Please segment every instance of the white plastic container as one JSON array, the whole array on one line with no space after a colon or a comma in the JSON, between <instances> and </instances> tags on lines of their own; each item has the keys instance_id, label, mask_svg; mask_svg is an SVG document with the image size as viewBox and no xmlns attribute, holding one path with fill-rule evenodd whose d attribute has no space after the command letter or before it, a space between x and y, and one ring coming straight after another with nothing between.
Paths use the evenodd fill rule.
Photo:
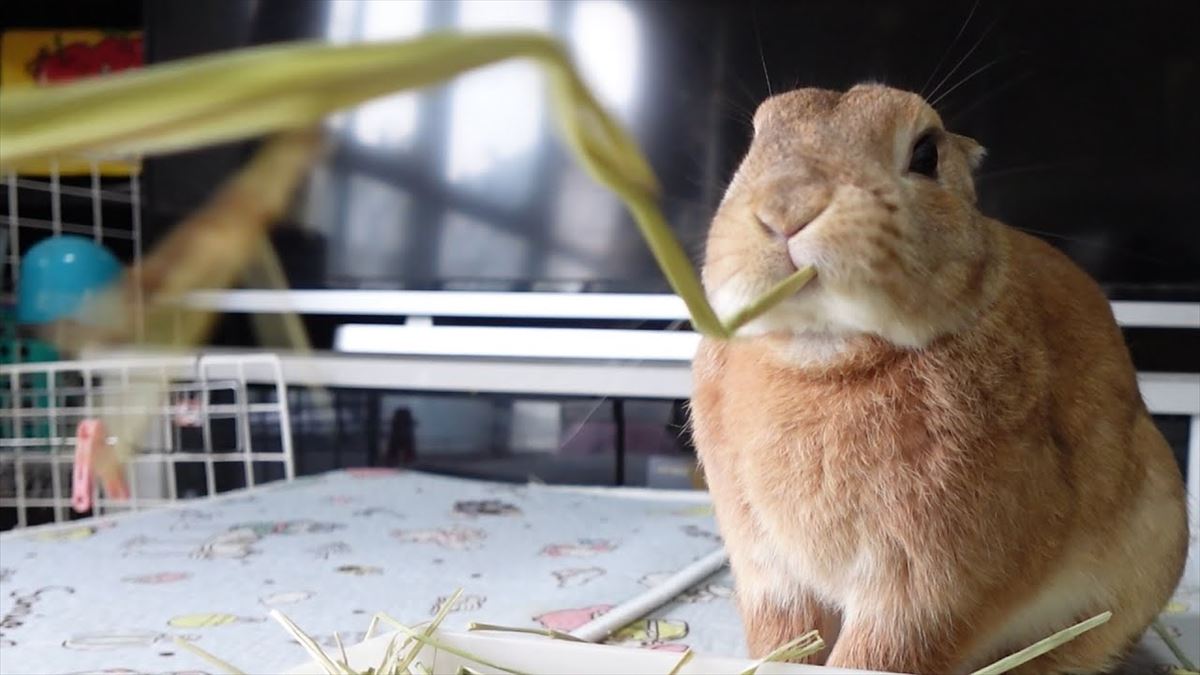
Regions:
<instances>
[{"instance_id":1,"label":"white plastic container","mask_svg":"<svg viewBox=\"0 0 1200 675\"><path fill-rule=\"evenodd\" d=\"M666 675L681 657L682 653L565 641L536 636L438 631L435 638L440 642L511 670L532 675L570 673L574 675ZM479 673L499 674L507 671L488 667L445 651L425 646L416 659L438 675L454 675L463 664ZM683 675L727 675L739 673L753 664L752 660L696 655L679 671ZM379 663L396 633L378 636L346 649L347 658L351 668L360 673ZM757 672L766 675L846 675L857 674L894 675L871 671L837 669L793 664L769 663L759 667ZM326 671L318 662L311 661L290 671L290 675L323 675Z\"/></svg>"}]
</instances>

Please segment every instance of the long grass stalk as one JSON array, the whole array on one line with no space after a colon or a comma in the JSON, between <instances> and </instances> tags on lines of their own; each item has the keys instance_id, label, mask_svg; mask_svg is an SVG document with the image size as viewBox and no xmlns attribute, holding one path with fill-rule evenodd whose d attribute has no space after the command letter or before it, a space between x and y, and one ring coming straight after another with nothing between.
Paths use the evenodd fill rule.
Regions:
<instances>
[{"instance_id":1,"label":"long grass stalk","mask_svg":"<svg viewBox=\"0 0 1200 675\"><path fill-rule=\"evenodd\" d=\"M176 645L193 654L212 665L223 671L228 675L246 675L244 672L226 661L210 653L187 640L174 635L173 641Z\"/></svg>"},{"instance_id":2,"label":"long grass stalk","mask_svg":"<svg viewBox=\"0 0 1200 675\"><path fill-rule=\"evenodd\" d=\"M1197 667L1190 659L1179 644L1168 628L1162 623L1160 619L1156 618L1151 624L1152 629L1163 641L1178 661L1180 665L1184 670L1191 671L1196 671Z\"/></svg>"},{"instance_id":3,"label":"long grass stalk","mask_svg":"<svg viewBox=\"0 0 1200 675\"><path fill-rule=\"evenodd\" d=\"M1072 640L1086 632L1107 622L1112 617L1112 612L1107 611L1062 630L1019 651L994 663L975 671L970 675L999 675L1026 663Z\"/></svg>"},{"instance_id":4,"label":"long grass stalk","mask_svg":"<svg viewBox=\"0 0 1200 675\"><path fill-rule=\"evenodd\" d=\"M798 637L780 646L755 662L739 674L742 675L754 675L763 664L780 661L798 660L819 652L827 646L817 631L813 630Z\"/></svg>"},{"instance_id":5,"label":"long grass stalk","mask_svg":"<svg viewBox=\"0 0 1200 675\"><path fill-rule=\"evenodd\" d=\"M565 142L591 175L622 198L673 290L685 301L696 330L721 339L731 337L730 326L721 322L706 299L697 273L657 207L658 181L634 141L601 106L583 82L560 42L538 33L512 32L483 34L440 33L405 41L343 45L303 42L257 47L177 61L62 85L0 93L0 169L11 170L57 157L163 153L281 132L308 129L330 114L395 91L427 86L498 61L526 57L541 66L548 76L551 105ZM755 303L761 312L772 303Z\"/></svg>"}]
</instances>

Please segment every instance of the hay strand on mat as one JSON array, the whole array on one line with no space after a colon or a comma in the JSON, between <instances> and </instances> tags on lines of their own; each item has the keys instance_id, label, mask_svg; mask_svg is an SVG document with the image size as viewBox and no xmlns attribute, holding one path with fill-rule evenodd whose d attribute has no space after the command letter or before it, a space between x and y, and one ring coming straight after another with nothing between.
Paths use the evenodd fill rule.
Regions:
<instances>
[{"instance_id":1,"label":"hay strand on mat","mask_svg":"<svg viewBox=\"0 0 1200 675\"><path fill-rule=\"evenodd\" d=\"M1162 640L1178 661L1183 670L1188 671L1196 671L1197 667L1188 657L1169 630L1161 621L1159 618L1155 618L1151 624L1152 629Z\"/></svg>"},{"instance_id":2,"label":"hay strand on mat","mask_svg":"<svg viewBox=\"0 0 1200 675\"><path fill-rule=\"evenodd\" d=\"M755 675L759 667L766 663L783 661L798 660L819 652L825 648L825 643L817 631L813 630L794 639L777 648L763 657L741 672L740 675Z\"/></svg>"},{"instance_id":3,"label":"hay strand on mat","mask_svg":"<svg viewBox=\"0 0 1200 675\"><path fill-rule=\"evenodd\" d=\"M676 662L667 675L678 675L683 667L694 657L694 653L689 647Z\"/></svg>"},{"instance_id":4,"label":"hay strand on mat","mask_svg":"<svg viewBox=\"0 0 1200 675\"><path fill-rule=\"evenodd\" d=\"M419 631L382 612L373 615L365 640L369 639L374 628L380 623L390 624L398 630L390 642L379 666L360 673L351 668L339 636L335 632L335 640L341 653L341 663L331 660L314 640L278 610L271 610L270 614L330 675L401 675L431 672L419 661L413 660L421 647L426 645L480 665L514 675L522 675L519 671L498 664L447 644L437 638L436 631L445 615L435 618L424 631ZM1000 675L1056 648L1109 620L1113 613L1105 612L1056 633L1018 652L976 671L971 675ZM750 665L739 675L754 675L764 663L800 660L819 652L827 646L815 629L797 637ZM244 675L237 668L197 647L176 638L176 642L205 660L232 675ZM694 655L689 648L675 663L667 675L678 675ZM400 636L406 637L399 650L411 643L408 662L405 668L399 667L397 641ZM507 630L515 632L533 632L485 624L471 624L481 630ZM1172 672L1181 675L1191 675L1194 671L1182 668ZM458 672L473 672L468 666ZM452 598L462 593L460 588ZM448 601L443 607L453 606Z\"/></svg>"},{"instance_id":5,"label":"hay strand on mat","mask_svg":"<svg viewBox=\"0 0 1200 675\"><path fill-rule=\"evenodd\" d=\"M343 643L340 637L340 633L334 630L333 637L339 653L340 663L346 671L350 671L349 660Z\"/></svg>"},{"instance_id":6,"label":"hay strand on mat","mask_svg":"<svg viewBox=\"0 0 1200 675\"><path fill-rule=\"evenodd\" d=\"M552 629L523 627L511 627L479 622L472 622L468 624L467 630L471 632L506 632L537 635L566 641L587 643L587 641L564 632Z\"/></svg>"},{"instance_id":7,"label":"hay strand on mat","mask_svg":"<svg viewBox=\"0 0 1200 675\"><path fill-rule=\"evenodd\" d=\"M348 667L344 670L324 652L314 639L305 633L287 617L277 610L270 610L269 616L282 626L309 654L318 663L324 668L329 675L341 675L352 672Z\"/></svg>"},{"instance_id":8,"label":"hay strand on mat","mask_svg":"<svg viewBox=\"0 0 1200 675\"><path fill-rule=\"evenodd\" d=\"M1072 640L1086 632L1107 622L1112 617L1112 612L1107 611L1062 630L1032 645L979 670L974 671L971 675L999 675L1030 661Z\"/></svg>"},{"instance_id":9,"label":"hay strand on mat","mask_svg":"<svg viewBox=\"0 0 1200 675\"><path fill-rule=\"evenodd\" d=\"M449 645L431 636L426 636L401 623L385 614L382 614L383 619L392 624L408 637L421 643L449 653L470 661L514 675L523 675L521 672L495 663L469 653L464 650Z\"/></svg>"},{"instance_id":10,"label":"hay strand on mat","mask_svg":"<svg viewBox=\"0 0 1200 675\"><path fill-rule=\"evenodd\" d=\"M222 670L229 675L245 675L247 674L226 661L212 654L192 643L177 636L173 636L172 640L178 646Z\"/></svg>"},{"instance_id":11,"label":"hay strand on mat","mask_svg":"<svg viewBox=\"0 0 1200 675\"><path fill-rule=\"evenodd\" d=\"M433 620L423 632L426 637L431 637L451 611L460 598L463 592L463 588L457 588L442 604L439 608ZM414 645L405 658L399 664L397 669L403 672L407 671L412 662L415 658L419 649L418 645Z\"/></svg>"}]
</instances>

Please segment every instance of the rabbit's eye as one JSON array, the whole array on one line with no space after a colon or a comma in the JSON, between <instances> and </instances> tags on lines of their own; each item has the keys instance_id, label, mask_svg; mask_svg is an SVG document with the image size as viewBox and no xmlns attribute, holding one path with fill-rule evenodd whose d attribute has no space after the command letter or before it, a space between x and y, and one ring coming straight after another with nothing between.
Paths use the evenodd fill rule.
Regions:
<instances>
[{"instance_id":1,"label":"rabbit's eye","mask_svg":"<svg viewBox=\"0 0 1200 675\"><path fill-rule=\"evenodd\" d=\"M937 140L934 132L928 131L921 135L913 146L908 171L912 173L917 173L935 179L937 178L938 154Z\"/></svg>"}]
</instances>

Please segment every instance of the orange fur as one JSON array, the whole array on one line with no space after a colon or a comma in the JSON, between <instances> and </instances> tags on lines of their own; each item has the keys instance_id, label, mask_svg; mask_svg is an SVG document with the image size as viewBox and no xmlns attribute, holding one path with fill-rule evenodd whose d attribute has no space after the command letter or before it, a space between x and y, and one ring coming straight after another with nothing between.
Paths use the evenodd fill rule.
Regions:
<instances>
[{"instance_id":1,"label":"orange fur","mask_svg":"<svg viewBox=\"0 0 1200 675\"><path fill-rule=\"evenodd\" d=\"M1111 667L1166 602L1181 574L1187 539L1183 484L1168 446L1151 421L1139 394L1134 369L1105 297L1087 275L1051 246L979 214L970 173L983 151L972 140L943 131L937 114L914 94L868 84L843 93L804 89L768 99L755 115L755 139L712 223L704 273L705 285L719 312L737 308L803 263L817 266L817 281L748 326L748 338L703 342L695 363L694 433L735 575L748 641L756 656L816 625L841 628L827 660L833 666L943 674L977 667L1092 614L1113 610L1110 623L1028 665L1025 672L1097 672ZM938 179L907 175L909 147L928 127L938 131Z\"/></svg>"}]
</instances>

